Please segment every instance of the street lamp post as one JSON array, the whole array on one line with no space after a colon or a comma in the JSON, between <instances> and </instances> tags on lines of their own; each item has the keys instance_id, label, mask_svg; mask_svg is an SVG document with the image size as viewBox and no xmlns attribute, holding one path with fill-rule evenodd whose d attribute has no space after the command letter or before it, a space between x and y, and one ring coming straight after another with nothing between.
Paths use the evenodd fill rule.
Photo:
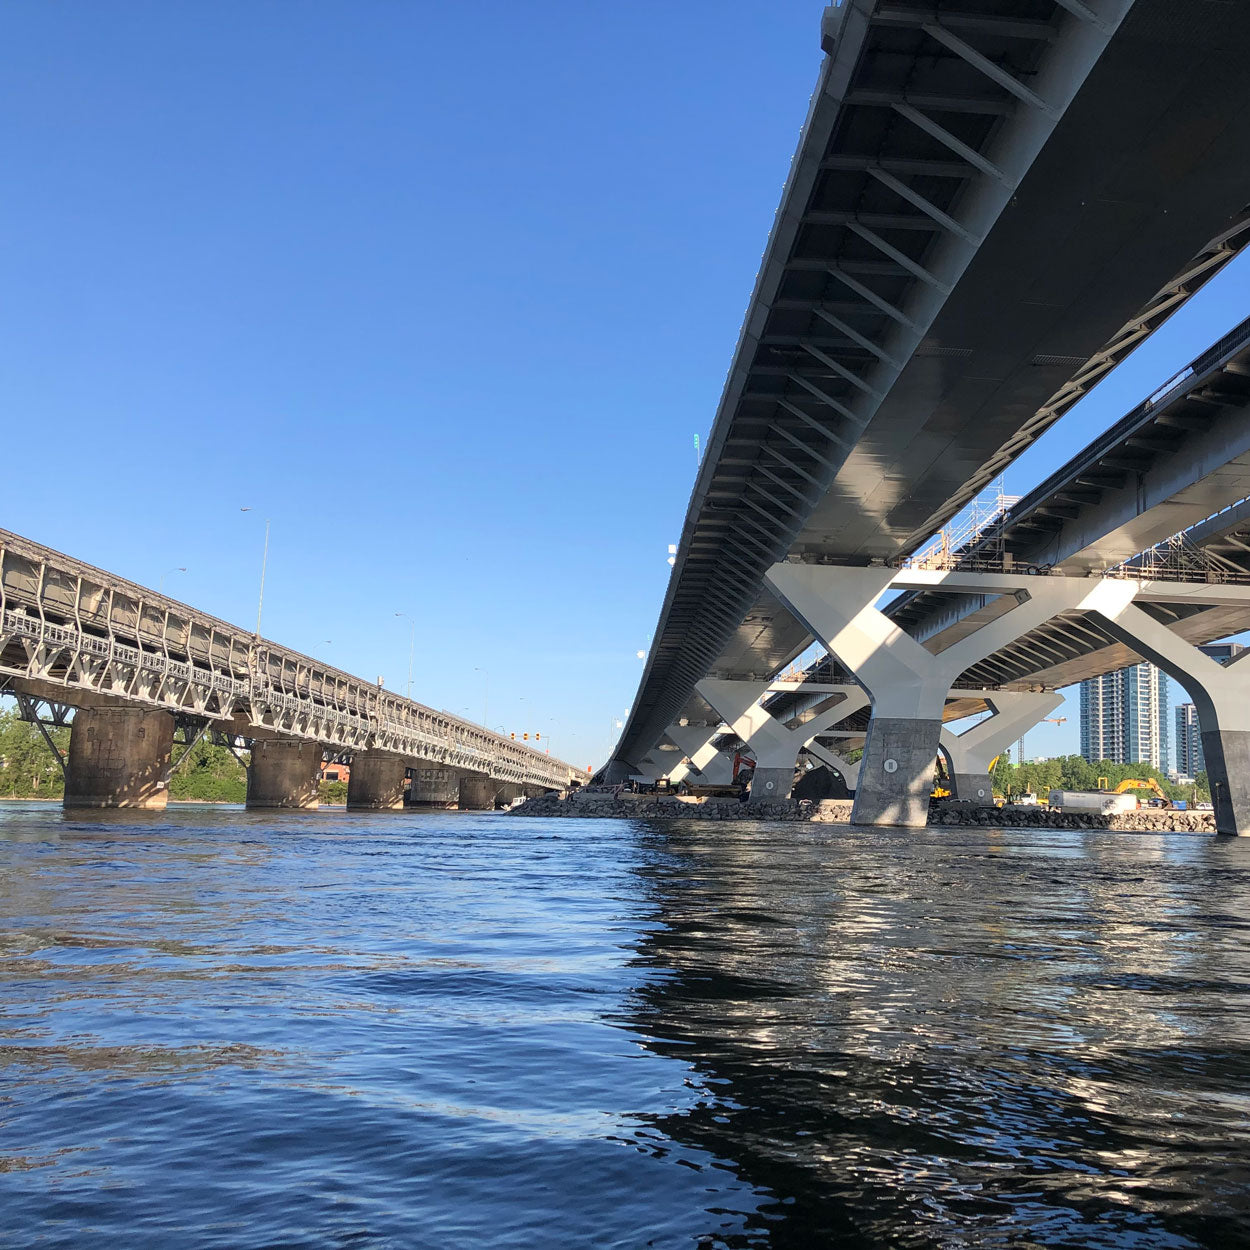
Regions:
<instances>
[{"instance_id":1,"label":"street lamp post","mask_svg":"<svg viewBox=\"0 0 1250 1250\"><path fill-rule=\"evenodd\" d=\"M409 619L410 623L410 648L407 689L407 698L411 700L412 693L413 662L415 647L415 619L405 612L396 612L394 616Z\"/></svg>"},{"instance_id":2,"label":"street lamp post","mask_svg":"<svg viewBox=\"0 0 1250 1250\"><path fill-rule=\"evenodd\" d=\"M261 623L263 607L263 597L267 566L267 557L270 533L270 518L265 520L265 532L258 602L258 610L256 630L256 635L259 639L261 632ZM250 507L241 507L241 511L246 512L254 510Z\"/></svg>"},{"instance_id":3,"label":"street lamp post","mask_svg":"<svg viewBox=\"0 0 1250 1250\"><path fill-rule=\"evenodd\" d=\"M488 718L489 673L486 669L475 666L474 671L482 673L484 682L483 709L482 725L486 725Z\"/></svg>"}]
</instances>

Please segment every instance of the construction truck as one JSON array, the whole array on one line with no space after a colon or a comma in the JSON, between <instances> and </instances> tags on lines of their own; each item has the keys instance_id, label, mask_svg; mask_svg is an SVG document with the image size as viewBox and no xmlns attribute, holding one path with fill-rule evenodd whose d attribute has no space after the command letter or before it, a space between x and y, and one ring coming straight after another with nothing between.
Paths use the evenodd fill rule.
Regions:
<instances>
[{"instance_id":1,"label":"construction truck","mask_svg":"<svg viewBox=\"0 0 1250 1250\"><path fill-rule=\"evenodd\" d=\"M1128 779L1111 789L1107 778L1099 776L1097 791L1077 791L1051 790L1049 800L1050 806L1064 810L1089 810L1106 814L1138 809L1143 806L1140 795L1144 790L1152 795L1144 805L1186 811L1187 802L1170 800L1154 778Z\"/></svg>"}]
</instances>

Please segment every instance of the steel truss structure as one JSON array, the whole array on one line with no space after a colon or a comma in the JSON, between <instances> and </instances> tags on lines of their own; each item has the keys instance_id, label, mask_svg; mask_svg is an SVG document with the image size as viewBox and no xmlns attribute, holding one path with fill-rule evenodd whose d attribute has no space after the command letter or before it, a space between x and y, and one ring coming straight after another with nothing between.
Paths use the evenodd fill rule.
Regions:
<instances>
[{"instance_id":1,"label":"steel truss structure","mask_svg":"<svg viewBox=\"0 0 1250 1250\"><path fill-rule=\"evenodd\" d=\"M336 758L373 749L401 755L419 766L457 768L524 785L564 788L578 773L572 766L476 725L435 710L271 642L190 607L9 532L0 530L0 681L25 700L21 715L41 725L67 723L67 709L86 702L164 709L184 728L184 740L205 731L236 749L261 736L317 741Z\"/></svg>"}]
</instances>

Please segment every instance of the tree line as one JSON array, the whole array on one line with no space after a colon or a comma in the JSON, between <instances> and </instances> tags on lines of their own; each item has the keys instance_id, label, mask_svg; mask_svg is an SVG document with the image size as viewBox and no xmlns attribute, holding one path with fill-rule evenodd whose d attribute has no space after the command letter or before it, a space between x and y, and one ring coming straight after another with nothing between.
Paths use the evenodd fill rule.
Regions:
<instances>
[{"instance_id":1,"label":"tree line","mask_svg":"<svg viewBox=\"0 0 1250 1250\"><path fill-rule=\"evenodd\" d=\"M1114 790L1124 780L1153 778L1168 797L1193 802L1210 802L1210 790L1206 772L1196 776L1194 785L1179 785L1171 781L1158 769L1146 763L1119 764L1103 760L1092 764L1079 755L1069 755L1045 760L1013 764L1000 755L992 774L993 790L1005 797L1031 792L1044 801L1051 789L1098 790L1100 779L1104 779L1107 787Z\"/></svg>"}]
</instances>

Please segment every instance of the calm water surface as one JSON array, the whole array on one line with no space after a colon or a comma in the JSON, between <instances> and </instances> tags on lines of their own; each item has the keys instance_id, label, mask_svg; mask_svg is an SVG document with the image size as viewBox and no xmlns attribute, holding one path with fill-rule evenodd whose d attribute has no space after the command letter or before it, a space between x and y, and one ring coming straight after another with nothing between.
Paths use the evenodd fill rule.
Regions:
<instances>
[{"instance_id":1,"label":"calm water surface","mask_svg":"<svg viewBox=\"0 0 1250 1250\"><path fill-rule=\"evenodd\" d=\"M521 819L499 815L263 815L216 807L69 819L52 806L0 804L0 1246L471 1248L962 1246L1181 1247L1250 1245L1250 845L1192 837L970 830L853 832L835 827Z\"/></svg>"}]
</instances>

